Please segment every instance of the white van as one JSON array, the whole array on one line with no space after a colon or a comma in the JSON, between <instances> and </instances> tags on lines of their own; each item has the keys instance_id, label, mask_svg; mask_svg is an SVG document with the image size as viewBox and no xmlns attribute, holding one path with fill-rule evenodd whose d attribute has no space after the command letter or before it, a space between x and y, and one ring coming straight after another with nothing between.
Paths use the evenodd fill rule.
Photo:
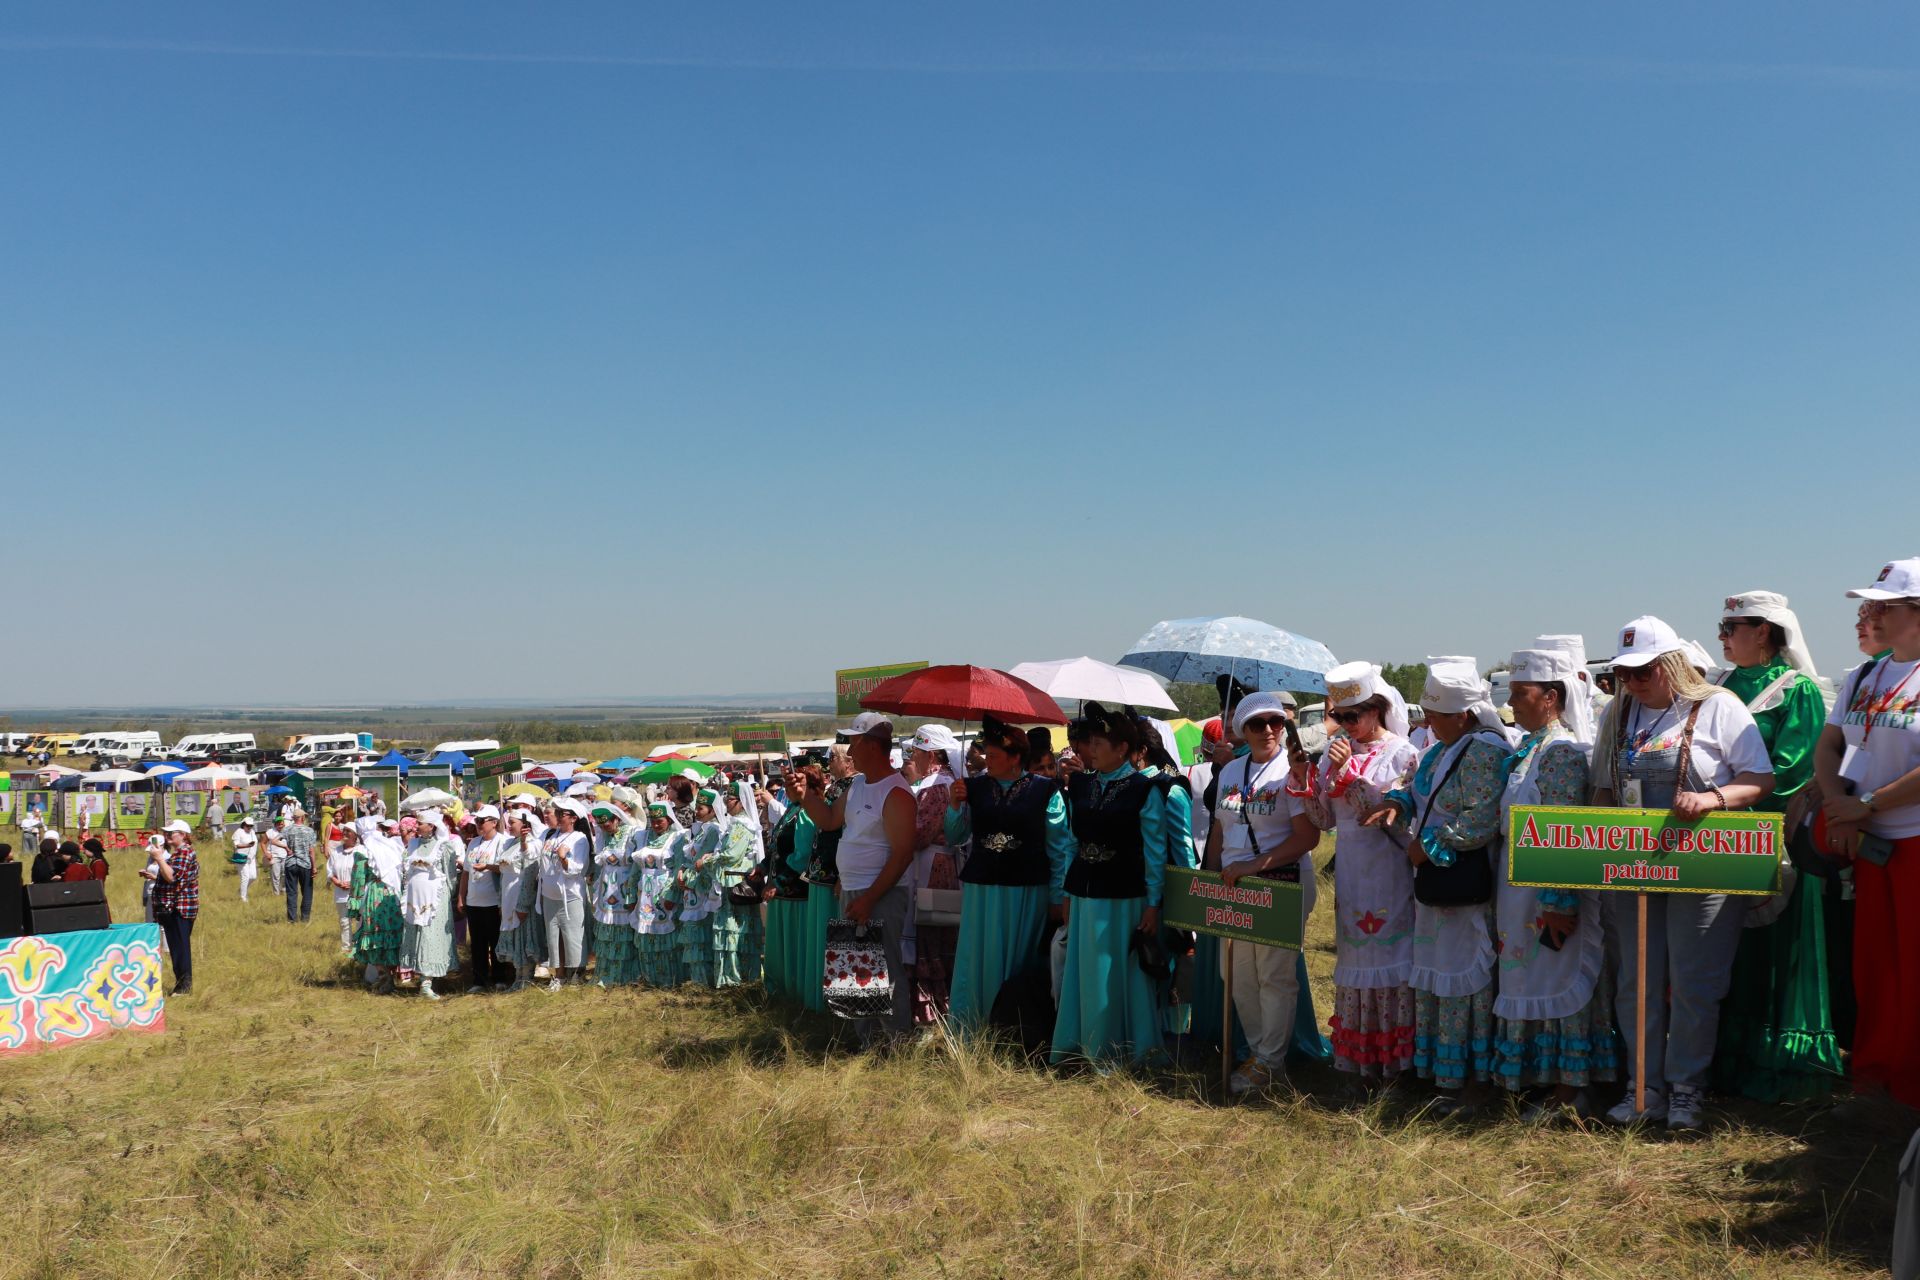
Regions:
<instances>
[{"instance_id":1,"label":"white van","mask_svg":"<svg viewBox=\"0 0 1920 1280\"><path fill-rule=\"evenodd\" d=\"M85 735L76 741L73 748L73 755L102 757L117 760L137 760L145 757L149 750L160 746L160 735L154 731L129 731L119 730L95 732Z\"/></svg>"},{"instance_id":2,"label":"white van","mask_svg":"<svg viewBox=\"0 0 1920 1280\"><path fill-rule=\"evenodd\" d=\"M286 751L283 758L286 764L298 766L310 765L323 753L371 748L371 736L355 733L334 733L300 736Z\"/></svg>"},{"instance_id":3,"label":"white van","mask_svg":"<svg viewBox=\"0 0 1920 1280\"><path fill-rule=\"evenodd\" d=\"M443 742L434 747L425 758L430 760L443 752L456 751L471 756L484 752L499 749L500 744L497 740L487 739Z\"/></svg>"},{"instance_id":4,"label":"white van","mask_svg":"<svg viewBox=\"0 0 1920 1280\"><path fill-rule=\"evenodd\" d=\"M176 759L192 759L209 758L219 754L238 753L250 753L257 750L255 738L252 733L211 733L185 736L178 740L167 754Z\"/></svg>"}]
</instances>

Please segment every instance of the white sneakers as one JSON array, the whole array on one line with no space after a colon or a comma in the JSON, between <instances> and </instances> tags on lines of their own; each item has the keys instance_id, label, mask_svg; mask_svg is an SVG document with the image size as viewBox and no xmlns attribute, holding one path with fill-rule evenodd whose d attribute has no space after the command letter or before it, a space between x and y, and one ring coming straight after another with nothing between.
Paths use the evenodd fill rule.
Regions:
<instances>
[{"instance_id":1,"label":"white sneakers","mask_svg":"<svg viewBox=\"0 0 1920 1280\"><path fill-rule=\"evenodd\" d=\"M553 993L561 991L563 987L562 979L557 976L553 976L547 983L546 989L549 993Z\"/></svg>"},{"instance_id":2,"label":"white sneakers","mask_svg":"<svg viewBox=\"0 0 1920 1280\"><path fill-rule=\"evenodd\" d=\"M433 988L430 978L422 978L419 989L422 996L430 1000L438 1000L442 998Z\"/></svg>"},{"instance_id":3,"label":"white sneakers","mask_svg":"<svg viewBox=\"0 0 1920 1280\"><path fill-rule=\"evenodd\" d=\"M1649 1088L1646 1092L1647 1106L1645 1112L1638 1112L1634 1109L1635 1097L1635 1084L1629 1080L1626 1092L1621 1101L1606 1113L1607 1122L1618 1125L1628 1125L1664 1120L1669 1112L1665 1096L1657 1089Z\"/></svg>"}]
</instances>

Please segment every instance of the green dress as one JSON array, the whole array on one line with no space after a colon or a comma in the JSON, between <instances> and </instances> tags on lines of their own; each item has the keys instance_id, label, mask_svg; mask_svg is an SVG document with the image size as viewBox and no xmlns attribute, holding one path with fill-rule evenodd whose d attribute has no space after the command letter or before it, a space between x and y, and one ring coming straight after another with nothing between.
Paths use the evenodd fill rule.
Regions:
<instances>
[{"instance_id":1,"label":"green dress","mask_svg":"<svg viewBox=\"0 0 1920 1280\"><path fill-rule=\"evenodd\" d=\"M676 836L674 866L678 876L677 896L680 904L677 933L682 973L686 982L711 988L719 986L715 964L716 915L723 909L718 867L723 850L724 833L717 822L697 823L692 831Z\"/></svg>"},{"instance_id":2,"label":"green dress","mask_svg":"<svg viewBox=\"0 0 1920 1280\"><path fill-rule=\"evenodd\" d=\"M798 803L791 806L776 826L769 844L767 882L775 888L775 896L766 903L764 977L769 995L816 1010L825 1007L820 983L814 976L818 960L808 928L808 887L803 877L811 861L817 827Z\"/></svg>"},{"instance_id":3,"label":"green dress","mask_svg":"<svg viewBox=\"0 0 1920 1280\"><path fill-rule=\"evenodd\" d=\"M353 959L359 964L391 967L398 964L404 924L397 894L370 872L365 850L356 848L349 900L349 911L355 921Z\"/></svg>"},{"instance_id":4,"label":"green dress","mask_svg":"<svg viewBox=\"0 0 1920 1280\"><path fill-rule=\"evenodd\" d=\"M1772 923L1743 930L1722 1012L1712 1076L1717 1089L1767 1103L1827 1097L1843 1080L1843 1068L1832 1019L1826 965L1825 882L1816 876L1799 875L1783 912ZM1812 778L1814 749L1826 717L1825 699L1812 680L1801 673L1753 712L1775 767L1775 791L1755 808L1776 813ZM1790 669L1779 659L1769 664L1733 670L1723 684L1748 705Z\"/></svg>"},{"instance_id":5,"label":"green dress","mask_svg":"<svg viewBox=\"0 0 1920 1280\"><path fill-rule=\"evenodd\" d=\"M607 838L595 857L596 867L590 908L597 981L604 986L627 985L638 981L642 975L635 921L637 889L633 881L633 848L639 841L639 828L624 823L614 836Z\"/></svg>"},{"instance_id":6,"label":"green dress","mask_svg":"<svg viewBox=\"0 0 1920 1280\"><path fill-rule=\"evenodd\" d=\"M736 905L727 893L755 868L754 830L745 821L730 822L715 867L722 898L713 916L712 944L715 985L722 988L760 981L763 945L763 926L758 905L746 906Z\"/></svg>"}]
</instances>

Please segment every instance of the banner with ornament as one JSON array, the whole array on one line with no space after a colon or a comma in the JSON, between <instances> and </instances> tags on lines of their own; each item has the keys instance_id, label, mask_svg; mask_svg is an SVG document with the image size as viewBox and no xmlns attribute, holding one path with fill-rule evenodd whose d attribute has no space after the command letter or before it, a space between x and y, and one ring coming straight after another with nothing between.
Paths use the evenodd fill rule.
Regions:
<instances>
[{"instance_id":1,"label":"banner with ornament","mask_svg":"<svg viewBox=\"0 0 1920 1280\"><path fill-rule=\"evenodd\" d=\"M53 1048L123 1030L164 1031L161 930L154 924L129 924L99 930L24 936L0 941L0 1056Z\"/></svg>"}]
</instances>

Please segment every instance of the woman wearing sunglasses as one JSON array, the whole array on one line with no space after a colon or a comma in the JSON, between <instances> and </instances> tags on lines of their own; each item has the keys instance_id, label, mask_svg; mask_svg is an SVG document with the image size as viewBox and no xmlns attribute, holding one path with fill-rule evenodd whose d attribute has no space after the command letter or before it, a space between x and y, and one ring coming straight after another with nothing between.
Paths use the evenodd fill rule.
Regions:
<instances>
[{"instance_id":1,"label":"woman wearing sunglasses","mask_svg":"<svg viewBox=\"0 0 1920 1280\"><path fill-rule=\"evenodd\" d=\"M1712 1077L1718 1089L1764 1102L1795 1101L1826 1096L1844 1072L1830 1016L1824 940L1825 885L1820 877L1799 875L1788 863L1784 894L1749 904L1722 1016ZM1753 807L1776 812L1785 808L1812 779L1815 750L1828 712L1797 618L1783 594L1755 590L1725 598L1719 632L1722 654L1730 666L1718 681L1744 703L1754 717L1774 765L1775 784L1771 795Z\"/></svg>"},{"instance_id":2,"label":"woman wearing sunglasses","mask_svg":"<svg viewBox=\"0 0 1920 1280\"><path fill-rule=\"evenodd\" d=\"M1920 932L1920 558L1889 562L1873 585L1847 593L1869 603L1890 653L1855 670L1844 683L1817 748L1816 769L1823 798L1819 836L1832 854L1852 861L1855 888L1854 985L1858 1008L1851 1062L1856 1092L1869 1097L1884 1093L1909 1106L1920 1106L1920 949L1912 941Z\"/></svg>"},{"instance_id":3,"label":"woman wearing sunglasses","mask_svg":"<svg viewBox=\"0 0 1920 1280\"><path fill-rule=\"evenodd\" d=\"M1362 824L1417 763L1417 752L1407 740L1408 721L1404 700L1371 663L1353 661L1327 671L1329 718L1336 727L1317 769L1296 763L1288 786L1320 830L1337 830L1335 870L1336 924L1335 1011L1329 1020L1336 1068L1359 1076L1367 1086L1390 1081L1413 1065L1414 999L1410 986L1414 914L1413 871L1404 845L1382 827Z\"/></svg>"},{"instance_id":4,"label":"woman wearing sunglasses","mask_svg":"<svg viewBox=\"0 0 1920 1280\"><path fill-rule=\"evenodd\" d=\"M1622 629L1613 665L1619 691L1599 725L1593 763L1594 805L1672 811L1679 819L1696 819L1717 809L1744 809L1767 797L1773 786L1773 765L1753 716L1728 690L1706 683L1694 668L1685 642L1659 618L1641 616ZM1621 1124L1664 1119L1671 1130L1696 1129L1717 1037L1721 1001L1726 995L1745 908L1741 898L1717 894L1657 893L1648 895L1645 974L1640 973L1637 905L1632 895L1609 895L1608 917L1619 955L1616 1014L1626 1034L1630 1064L1638 1059L1636 1005L1641 982L1647 983L1645 1114L1635 1111L1635 1083L1607 1118Z\"/></svg>"}]
</instances>

